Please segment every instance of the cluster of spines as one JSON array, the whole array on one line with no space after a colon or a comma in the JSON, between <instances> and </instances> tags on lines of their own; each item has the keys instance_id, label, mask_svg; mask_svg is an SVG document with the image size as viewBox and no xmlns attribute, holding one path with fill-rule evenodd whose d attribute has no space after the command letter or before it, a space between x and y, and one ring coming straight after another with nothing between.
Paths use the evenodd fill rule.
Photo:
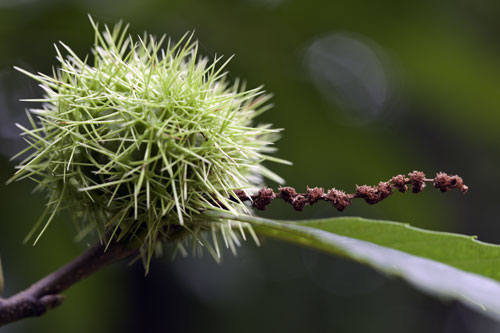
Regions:
<instances>
[{"instance_id":1,"label":"cluster of spines","mask_svg":"<svg viewBox=\"0 0 500 333\"><path fill-rule=\"evenodd\" d=\"M163 37L159 40L149 35L135 40L119 25L112 31L106 25L103 34L92 20L95 33L94 60L79 58L66 44L60 43L67 53L64 57L56 45L57 58L61 65L51 76L18 70L40 82L45 94L44 98L29 101L43 103L42 109L30 109L31 129L19 126L30 146L13 158L32 152L21 163L11 181L26 178L32 179L49 192L48 216L43 227L37 224L33 231L39 233L36 242L62 207L71 207L80 226L82 236L90 231L97 231L102 239L139 238L149 261L159 241L168 235L163 231L171 225L183 225L197 244L206 244L202 230L210 232L214 225L206 222L206 217L197 217L200 211L213 208L213 203L206 199L206 193L214 194L233 214L250 213L246 206L228 199L233 189L258 187L264 176L281 183L282 179L260 164L266 160L286 162L266 155L275 150L271 145L278 137L279 130L266 125L253 126L254 117L270 108L269 96L259 87L248 91L237 79L233 84L226 81L225 63L220 65L220 57L211 62L198 54L198 45L188 33L178 43L162 48ZM247 227L238 222L224 221L218 224L225 244L232 249L237 241L235 226L241 231Z\"/></svg>"},{"instance_id":2,"label":"cluster of spines","mask_svg":"<svg viewBox=\"0 0 500 333\"><path fill-rule=\"evenodd\" d=\"M352 200L358 198L363 199L369 204L375 204L383 200L393 194L393 190L397 189L404 194L408 189L409 184L413 193L419 193L426 187L426 183L431 182L435 188L443 192L457 188L463 192L464 194L468 192L468 188L464 183L462 178L457 175L449 175L443 172L437 173L433 179L428 179L422 171L414 171L405 176L400 174L393 177L389 180L384 182L379 182L378 186L370 186L366 185L356 186L356 192L350 194L340 190L333 188L326 191L321 187L307 188L306 193L299 193L292 187L280 187L277 194L270 188L262 188L256 195L248 195L244 190L238 190L234 191L235 197L242 201L252 201L252 206L260 210L265 210L268 205L275 199L281 199L292 205L295 210L302 211L308 205L312 206L319 201L325 201L331 203L338 211L342 211L352 204Z\"/></svg>"}]
</instances>

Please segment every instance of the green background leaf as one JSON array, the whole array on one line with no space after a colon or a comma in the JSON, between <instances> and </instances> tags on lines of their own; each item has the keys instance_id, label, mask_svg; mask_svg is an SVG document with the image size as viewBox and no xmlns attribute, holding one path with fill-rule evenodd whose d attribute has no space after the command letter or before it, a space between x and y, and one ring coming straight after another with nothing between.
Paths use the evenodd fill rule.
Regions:
<instances>
[{"instance_id":1,"label":"green background leaf","mask_svg":"<svg viewBox=\"0 0 500 333\"><path fill-rule=\"evenodd\" d=\"M223 218L230 218L251 223L259 234L273 237L341 255L368 265L387 274L401 277L423 291L440 297L459 300L476 309L484 311L495 319L500 319L500 252L500 246L479 242L474 237L442 232L436 232L412 227L407 224L350 217L296 221L280 221L247 216L235 216L224 213L208 213Z\"/></svg>"}]
</instances>

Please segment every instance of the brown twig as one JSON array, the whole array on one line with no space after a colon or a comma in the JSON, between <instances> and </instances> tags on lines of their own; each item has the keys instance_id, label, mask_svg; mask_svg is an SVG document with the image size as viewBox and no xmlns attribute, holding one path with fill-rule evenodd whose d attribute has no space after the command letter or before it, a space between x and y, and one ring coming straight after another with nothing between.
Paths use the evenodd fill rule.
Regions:
<instances>
[{"instance_id":1,"label":"brown twig","mask_svg":"<svg viewBox=\"0 0 500 333\"><path fill-rule=\"evenodd\" d=\"M96 245L90 248L71 262L45 277L23 291L6 299L0 298L0 326L28 317L41 315L47 311L61 304L65 297L60 293L79 281L97 271L113 263L129 257L138 251L136 249L127 247L127 245L120 242L113 242L105 252L105 245L101 244Z\"/></svg>"},{"instance_id":2,"label":"brown twig","mask_svg":"<svg viewBox=\"0 0 500 333\"><path fill-rule=\"evenodd\" d=\"M419 193L426 187L426 183L432 182L433 186L443 192L456 188L460 189L465 195L468 191L468 187L463 183L463 179L457 175L451 175L441 172L436 174L435 178L431 179L426 178L425 174L420 171L413 171L408 174L408 176L398 175L385 182L381 182L376 186L372 186L364 185L360 186L356 185L356 192L351 194L332 188L325 192L323 188L317 187L311 188L307 187L306 193L297 193L293 187L280 187L277 194L270 188L263 188L255 195L248 195L244 190L235 190L233 200L252 201L252 206L260 210L265 210L267 206L275 199L281 199L290 204L298 211L302 211L306 205L312 205L321 200L329 202L338 210L342 211L352 203L352 199L362 198L369 204L375 204L383 200L394 193L392 191L396 189L403 193L407 191L410 184L413 193Z\"/></svg>"}]
</instances>

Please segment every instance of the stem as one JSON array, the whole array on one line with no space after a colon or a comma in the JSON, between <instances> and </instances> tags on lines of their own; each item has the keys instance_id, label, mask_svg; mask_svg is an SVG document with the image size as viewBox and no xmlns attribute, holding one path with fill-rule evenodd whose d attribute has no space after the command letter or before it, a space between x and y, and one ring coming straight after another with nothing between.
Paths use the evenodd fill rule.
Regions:
<instances>
[{"instance_id":1,"label":"stem","mask_svg":"<svg viewBox=\"0 0 500 333\"><path fill-rule=\"evenodd\" d=\"M105 250L106 244L97 244L87 250L82 254L69 263L43 278L25 290L6 299L0 298L0 326L28 317L41 315L47 311L61 304L64 298L60 293L73 285L82 279L107 266L113 263L129 257L137 252L137 248L132 248L121 242L114 242Z\"/></svg>"}]
</instances>

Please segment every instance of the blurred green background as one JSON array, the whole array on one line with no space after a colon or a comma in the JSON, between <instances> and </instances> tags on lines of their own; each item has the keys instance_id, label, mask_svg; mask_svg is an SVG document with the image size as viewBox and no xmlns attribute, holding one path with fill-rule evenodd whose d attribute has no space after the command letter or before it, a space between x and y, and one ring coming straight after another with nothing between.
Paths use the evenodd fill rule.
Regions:
<instances>
[{"instance_id":1,"label":"blurred green background","mask_svg":"<svg viewBox=\"0 0 500 333\"><path fill-rule=\"evenodd\" d=\"M423 228L478 235L480 240L500 243L497 167L500 163L500 1L360 1L236 0L232 1L88 0L84 1L0 0L0 252L7 281L6 296L18 291L77 255L90 244L73 242L75 231L66 216L59 216L35 248L21 242L42 211L45 197L31 193L34 183L22 182L4 187L16 164L8 159L23 146L14 122L26 123L24 109L30 106L17 100L42 95L36 84L13 70L12 66L48 73L56 63L52 44L61 40L83 56L89 52L94 36L86 14L90 13L98 22L112 25L120 19L131 23L131 33L140 34L145 30L158 35L165 33L175 39L194 29L204 55L236 55L229 65L231 76L245 78L250 88L262 84L273 94L274 109L260 118L286 130L278 143L279 157L293 161L294 166L268 165L291 185L303 190L306 185L341 188L352 192L356 184L375 184L396 174L420 169L430 176L439 171L461 174L471 189L467 197L456 191L444 195L429 188L420 195L398 194L373 207L358 201L343 214L401 221ZM261 249L248 241L235 259L228 251L221 266L209 257L154 261L150 274L145 277L142 265L115 265L68 290L66 304L40 318L30 319L4 327L2 332L338 332L498 332L500 325L458 304L430 298L397 279L389 279L361 265L264 238ZM294 219L340 215L333 208L323 203L296 214L287 204L275 202L263 216Z\"/></svg>"}]
</instances>

